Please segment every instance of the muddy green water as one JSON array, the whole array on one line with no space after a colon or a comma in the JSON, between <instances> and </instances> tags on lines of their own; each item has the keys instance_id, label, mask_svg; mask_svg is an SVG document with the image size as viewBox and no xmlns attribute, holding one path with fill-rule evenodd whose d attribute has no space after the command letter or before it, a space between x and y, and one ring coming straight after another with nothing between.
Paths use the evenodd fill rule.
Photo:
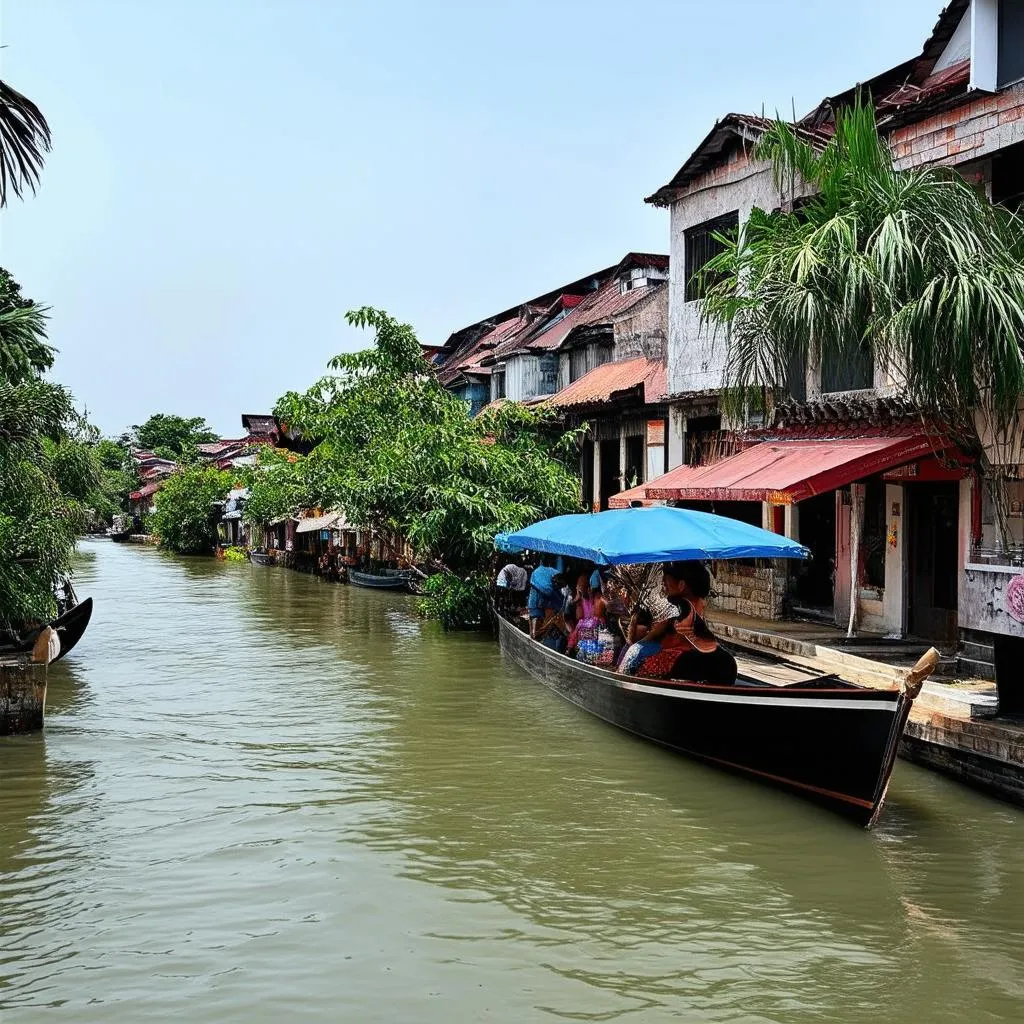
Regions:
<instances>
[{"instance_id":1,"label":"muddy green water","mask_svg":"<svg viewBox=\"0 0 1024 1024\"><path fill-rule=\"evenodd\" d=\"M45 735L0 740L0 1021L20 1021L486 1021L975 1022L1024 1020L1024 813L900 762L880 827L868 834L800 801L668 755L588 718L502 662L495 644L478 637L447 637L417 619L411 598L330 585L283 570L168 558L150 550L98 542L83 544L77 587L97 600L93 624L76 653L52 671Z\"/></svg>"}]
</instances>

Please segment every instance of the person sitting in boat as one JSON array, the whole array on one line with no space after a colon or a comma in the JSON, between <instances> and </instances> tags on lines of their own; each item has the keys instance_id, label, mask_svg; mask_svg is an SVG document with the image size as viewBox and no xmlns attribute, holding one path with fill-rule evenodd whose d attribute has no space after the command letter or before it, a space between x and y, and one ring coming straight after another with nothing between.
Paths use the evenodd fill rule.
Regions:
<instances>
[{"instance_id":1,"label":"person sitting in boat","mask_svg":"<svg viewBox=\"0 0 1024 1024\"><path fill-rule=\"evenodd\" d=\"M646 637L646 641L660 643L660 650L643 661L635 672L639 676L649 678L676 679L720 685L733 685L738 671L734 656L722 647L705 621L703 613L711 590L711 577L706 567L699 562L674 562L663 565L664 590L666 597L678 610L680 614L656 624Z\"/></svg>"},{"instance_id":2,"label":"person sitting in boat","mask_svg":"<svg viewBox=\"0 0 1024 1024\"><path fill-rule=\"evenodd\" d=\"M607 628L606 604L599 590L595 591L591 586L593 576L598 574L583 572L578 575L570 613L575 625L569 638L567 653L585 663L610 667L614 662L616 651L615 637Z\"/></svg>"},{"instance_id":3,"label":"person sitting in boat","mask_svg":"<svg viewBox=\"0 0 1024 1024\"><path fill-rule=\"evenodd\" d=\"M558 569L548 566L538 566L530 575L527 605L530 622L530 636L558 652L564 651L568 631L564 615L566 600L562 592L566 580Z\"/></svg>"},{"instance_id":4,"label":"person sitting in boat","mask_svg":"<svg viewBox=\"0 0 1024 1024\"><path fill-rule=\"evenodd\" d=\"M653 617L647 608L638 608L633 611L624 627L625 644L617 664L617 671L630 675L634 674L645 659L658 652L661 648L660 642L647 640L653 625Z\"/></svg>"},{"instance_id":5,"label":"person sitting in boat","mask_svg":"<svg viewBox=\"0 0 1024 1024\"><path fill-rule=\"evenodd\" d=\"M498 572L495 583L496 591L496 604L499 612L508 615L516 612L523 607L526 592L528 585L529 575L526 569L515 561L510 561Z\"/></svg>"}]
</instances>

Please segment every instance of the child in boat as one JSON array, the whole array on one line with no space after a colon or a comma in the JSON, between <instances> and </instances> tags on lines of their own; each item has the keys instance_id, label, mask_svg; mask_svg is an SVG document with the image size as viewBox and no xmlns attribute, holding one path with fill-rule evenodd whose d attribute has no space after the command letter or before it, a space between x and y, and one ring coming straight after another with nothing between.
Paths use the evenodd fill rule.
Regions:
<instances>
[{"instance_id":1,"label":"child in boat","mask_svg":"<svg viewBox=\"0 0 1024 1024\"><path fill-rule=\"evenodd\" d=\"M667 599L679 610L679 614L656 624L647 635L647 642L660 642L660 651L644 660L635 673L641 677L683 680L728 686L735 682L738 670L734 657L722 647L708 626L703 615L711 589L711 577L706 567L698 562L674 562L663 565L664 590Z\"/></svg>"}]
</instances>

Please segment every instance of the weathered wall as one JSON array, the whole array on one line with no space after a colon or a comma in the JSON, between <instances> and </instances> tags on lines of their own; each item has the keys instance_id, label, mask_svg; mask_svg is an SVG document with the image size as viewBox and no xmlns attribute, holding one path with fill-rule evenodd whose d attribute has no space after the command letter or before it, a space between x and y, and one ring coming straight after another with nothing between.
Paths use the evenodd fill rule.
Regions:
<instances>
[{"instance_id":1,"label":"weathered wall","mask_svg":"<svg viewBox=\"0 0 1024 1024\"><path fill-rule=\"evenodd\" d=\"M893 132L889 139L899 168L904 169L927 164L943 164L957 166L989 156L999 150L1024 140L1024 82L996 94L980 94L973 101Z\"/></svg>"},{"instance_id":2,"label":"weathered wall","mask_svg":"<svg viewBox=\"0 0 1024 1024\"><path fill-rule=\"evenodd\" d=\"M696 180L671 207L670 239L669 328L668 376L670 394L721 388L724 367L725 345L723 337L712 337L709 331L701 328L699 302L686 302L685 230L711 219L737 210L742 225L755 205L770 210L780 204L767 164L752 161L743 153L736 153L728 162Z\"/></svg>"},{"instance_id":3,"label":"weathered wall","mask_svg":"<svg viewBox=\"0 0 1024 1024\"><path fill-rule=\"evenodd\" d=\"M980 566L968 564L964 571L960 596L959 625L965 628L1003 635L1024 638L1024 624L1017 616L1024 616L1024 569L1004 566Z\"/></svg>"},{"instance_id":4,"label":"weathered wall","mask_svg":"<svg viewBox=\"0 0 1024 1024\"><path fill-rule=\"evenodd\" d=\"M771 620L782 618L788 576L787 572L766 564L749 565L732 562L715 562L714 567L714 588L717 594L712 603L712 608L744 615Z\"/></svg>"},{"instance_id":5,"label":"weathered wall","mask_svg":"<svg viewBox=\"0 0 1024 1024\"><path fill-rule=\"evenodd\" d=\"M668 351L669 301L669 287L666 283L653 288L650 295L613 321L614 341L614 360L624 360L639 357L666 360Z\"/></svg>"},{"instance_id":6,"label":"weathered wall","mask_svg":"<svg viewBox=\"0 0 1024 1024\"><path fill-rule=\"evenodd\" d=\"M511 355L506 361L506 396L509 400L520 401L543 395L556 393L558 380L558 356L554 354L542 356L526 353Z\"/></svg>"}]
</instances>

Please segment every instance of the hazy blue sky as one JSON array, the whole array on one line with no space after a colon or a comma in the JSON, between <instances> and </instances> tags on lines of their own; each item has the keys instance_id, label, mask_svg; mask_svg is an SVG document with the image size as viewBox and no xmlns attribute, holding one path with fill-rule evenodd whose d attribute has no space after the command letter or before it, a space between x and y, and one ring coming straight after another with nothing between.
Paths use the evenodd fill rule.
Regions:
<instances>
[{"instance_id":1,"label":"hazy blue sky","mask_svg":"<svg viewBox=\"0 0 1024 1024\"><path fill-rule=\"evenodd\" d=\"M415 324L423 341L440 343L452 330L615 260L629 250L668 251L668 213L645 206L642 199L671 176L720 115L730 111L805 111L821 99L919 52L943 0L716 0L464 2L453 0L3 0L3 76L41 105L53 129L54 146L39 194L4 212L1 259L31 294L53 306L51 337L60 350L56 372L105 431L116 432L156 411L203 415L227 436L240 432L239 413L268 410L280 392L312 383L333 353L362 343L341 319L349 307L376 304Z\"/></svg>"}]
</instances>

